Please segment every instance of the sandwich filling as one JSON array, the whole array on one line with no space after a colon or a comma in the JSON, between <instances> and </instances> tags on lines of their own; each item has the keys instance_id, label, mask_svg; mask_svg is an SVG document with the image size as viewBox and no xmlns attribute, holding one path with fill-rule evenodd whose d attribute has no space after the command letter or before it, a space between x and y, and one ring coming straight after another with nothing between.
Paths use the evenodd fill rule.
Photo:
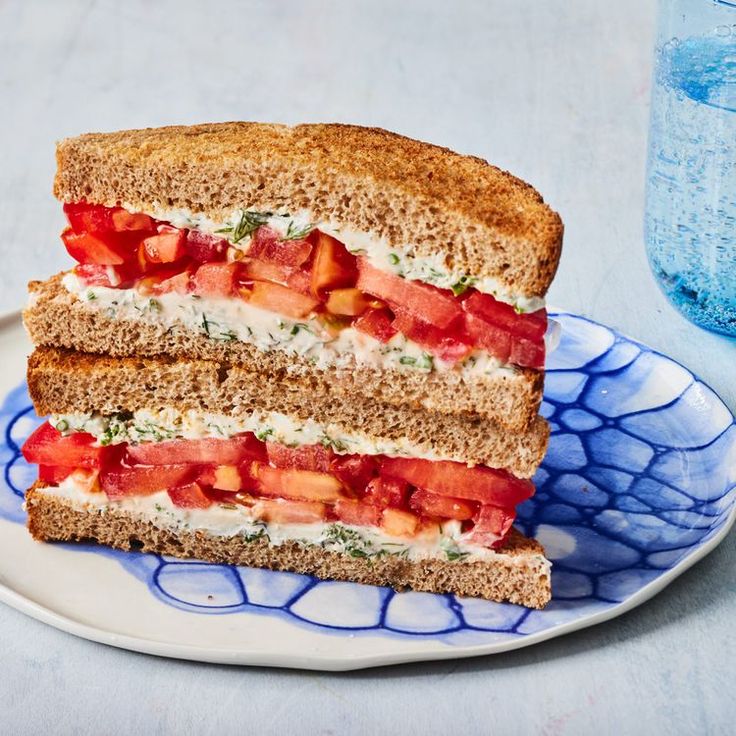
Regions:
<instances>
[{"instance_id":1,"label":"sandwich filling","mask_svg":"<svg viewBox=\"0 0 736 736\"><path fill-rule=\"evenodd\" d=\"M502 547L515 518L515 507L534 493L533 483L502 470L450 461L374 453L353 453L345 444L287 444L246 431L217 438L205 432L190 432L199 438L184 437L185 429L174 429L144 442L131 430L110 433L111 425L135 421L134 417L110 419L91 416L84 425L96 433L78 431L71 415L54 417L36 430L26 442L22 452L27 461L39 465L39 480L47 486L43 491L63 497L75 505L96 510L124 509L157 525L260 540L277 545L289 540L362 557L395 554L411 559L432 558L451 560L486 559Z\"/></svg>"},{"instance_id":2,"label":"sandwich filling","mask_svg":"<svg viewBox=\"0 0 736 736\"><path fill-rule=\"evenodd\" d=\"M242 210L221 226L201 218L167 212L168 222L122 209L79 203L63 205L71 226L61 235L67 250L79 264L64 278L64 285L88 308L103 310L112 317L147 321L167 327L179 322L215 340L248 342L263 350L282 350L306 357L318 366L363 364L407 370L488 373L520 367L541 369L544 365L547 316L543 307L526 313L519 299L514 307L481 290L493 285L433 264L431 259L412 258L385 245L367 244L354 233L338 233L337 228L270 213Z\"/></svg>"}]
</instances>

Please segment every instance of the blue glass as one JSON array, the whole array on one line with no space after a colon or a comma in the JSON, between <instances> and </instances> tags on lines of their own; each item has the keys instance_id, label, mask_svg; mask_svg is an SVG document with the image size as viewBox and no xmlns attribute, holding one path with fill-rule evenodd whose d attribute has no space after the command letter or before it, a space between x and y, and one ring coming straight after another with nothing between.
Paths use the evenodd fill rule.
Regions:
<instances>
[{"instance_id":1,"label":"blue glass","mask_svg":"<svg viewBox=\"0 0 736 736\"><path fill-rule=\"evenodd\" d=\"M647 252L651 268L663 292L680 312L694 323L715 332L736 337L736 2L729 0L660 0L658 34L653 85L648 158L645 227Z\"/></svg>"}]
</instances>

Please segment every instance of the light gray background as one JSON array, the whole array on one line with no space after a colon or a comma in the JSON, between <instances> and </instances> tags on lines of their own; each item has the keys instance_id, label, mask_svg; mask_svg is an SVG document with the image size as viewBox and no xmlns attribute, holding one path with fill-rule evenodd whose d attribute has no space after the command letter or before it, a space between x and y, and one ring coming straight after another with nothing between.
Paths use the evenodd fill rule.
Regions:
<instances>
[{"instance_id":1,"label":"light gray background","mask_svg":"<svg viewBox=\"0 0 736 736\"><path fill-rule=\"evenodd\" d=\"M652 0L339 1L161 2L33 2L0 0L0 220L5 234L0 243L0 311L17 308L24 300L25 282L70 265L58 238L62 211L50 195L54 140L86 131L222 120L341 121L377 125L489 159L535 184L566 221L565 251L549 301L612 325L668 353L695 370L736 408L736 344L692 327L678 316L658 292L647 269L641 233L644 164L655 6ZM523 651L477 660L416 665L341 675L230 668L157 659L77 640L0 606L0 731L11 734L190 733L361 733L636 734L733 732L736 715L733 694L736 648L730 627L736 600L736 541L733 535L713 554L650 603L616 621Z\"/></svg>"}]
</instances>

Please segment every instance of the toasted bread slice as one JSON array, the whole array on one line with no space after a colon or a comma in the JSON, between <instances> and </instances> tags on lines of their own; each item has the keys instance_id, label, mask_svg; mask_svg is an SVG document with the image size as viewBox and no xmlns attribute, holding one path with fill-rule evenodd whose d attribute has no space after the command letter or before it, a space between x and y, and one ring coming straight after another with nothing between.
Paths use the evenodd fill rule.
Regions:
<instances>
[{"instance_id":1,"label":"toasted bread slice","mask_svg":"<svg viewBox=\"0 0 736 736\"><path fill-rule=\"evenodd\" d=\"M521 433L511 433L485 420L454 415L432 414L423 409L378 402L360 393L347 391L339 396L317 391L311 378L282 372L256 373L245 369L211 361L157 358L112 358L41 347L30 356L27 384L38 415L98 412L105 415L146 409L156 411L169 408L238 416L276 412L302 422L310 420L331 427L331 432L347 436L363 436L381 443L408 442L419 452L461 462L506 469L519 477L532 477L545 452L550 429L544 419L537 417L528 430Z\"/></svg>"},{"instance_id":2,"label":"toasted bread slice","mask_svg":"<svg viewBox=\"0 0 736 736\"><path fill-rule=\"evenodd\" d=\"M410 407L409 410L426 410L436 414L463 415L490 420L513 432L525 432L535 424L542 396L543 372L527 369L519 369L469 376L456 371L409 372L348 365L319 368L305 358L275 351L263 352L252 345L237 341L214 340L177 322L169 329L143 321L116 318L99 309L90 309L62 286L60 276L44 282L30 282L31 299L23 319L35 345L120 357L140 357L165 356L196 361L209 360L235 367L250 381L253 373L259 373L265 382L274 381L294 393L301 392L317 405L333 401Z\"/></svg>"},{"instance_id":3,"label":"toasted bread slice","mask_svg":"<svg viewBox=\"0 0 736 736\"><path fill-rule=\"evenodd\" d=\"M38 481L26 494L29 531L39 541L93 541L119 549L140 551L185 558L194 558L214 563L259 567L314 575L323 578L439 593L447 593L515 603L532 608L543 608L551 597L549 565L541 545L513 530L505 546L490 560L475 561L430 559L414 561L391 556L362 558L294 542L273 546L264 538L248 541L242 536L219 536L200 530L171 529L126 508L85 506L44 492L44 485Z\"/></svg>"},{"instance_id":4,"label":"toasted bread slice","mask_svg":"<svg viewBox=\"0 0 736 736\"><path fill-rule=\"evenodd\" d=\"M477 278L493 277L506 291L528 297L543 297L555 273L560 255L563 228L559 217L531 186L482 160L377 129L333 124L288 126L241 122L89 134L59 142L57 153L58 170L53 193L64 202L86 201L109 206L120 204L151 215L157 208L184 209L217 220L237 207L263 211L309 211L314 221L337 222L343 227L385 240L392 248L409 248L418 256L444 255L447 264Z\"/></svg>"}]
</instances>

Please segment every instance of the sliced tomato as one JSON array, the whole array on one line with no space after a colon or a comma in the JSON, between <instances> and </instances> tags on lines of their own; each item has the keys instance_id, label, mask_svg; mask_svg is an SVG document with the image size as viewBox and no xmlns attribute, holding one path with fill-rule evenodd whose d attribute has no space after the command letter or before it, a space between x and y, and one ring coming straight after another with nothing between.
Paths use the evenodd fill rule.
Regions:
<instances>
[{"instance_id":1,"label":"sliced tomato","mask_svg":"<svg viewBox=\"0 0 736 736\"><path fill-rule=\"evenodd\" d=\"M392 306L402 307L411 314L439 328L447 328L462 315L462 310L452 293L420 282L406 279L373 267L365 257L360 257L358 261L359 267L359 277L356 287L387 302Z\"/></svg>"},{"instance_id":2,"label":"sliced tomato","mask_svg":"<svg viewBox=\"0 0 736 736\"><path fill-rule=\"evenodd\" d=\"M260 308L295 318L303 318L313 311L319 304L318 300L299 293L281 285L268 282L254 282L252 290L247 299L249 303Z\"/></svg>"},{"instance_id":3,"label":"sliced tomato","mask_svg":"<svg viewBox=\"0 0 736 736\"><path fill-rule=\"evenodd\" d=\"M204 492L198 483L191 483L186 485L169 488L167 492L173 504L178 507L183 508L196 508L203 509L211 506L213 502Z\"/></svg>"},{"instance_id":4,"label":"sliced tomato","mask_svg":"<svg viewBox=\"0 0 736 736\"><path fill-rule=\"evenodd\" d=\"M319 231L314 231L312 235L315 241L315 254L313 262L311 278L311 290L313 295L320 297L325 291L342 287L354 286L358 276L357 259L347 251L344 245L334 238Z\"/></svg>"},{"instance_id":5,"label":"sliced tomato","mask_svg":"<svg viewBox=\"0 0 736 736\"><path fill-rule=\"evenodd\" d=\"M114 208L111 213L111 217L113 229L117 232L134 231L152 231L156 229L155 221L147 215L140 213L131 213L121 208Z\"/></svg>"},{"instance_id":6,"label":"sliced tomato","mask_svg":"<svg viewBox=\"0 0 736 736\"><path fill-rule=\"evenodd\" d=\"M238 262L239 266L239 280L243 280L250 281L254 280L261 281L267 281L287 286L290 278L294 272L292 268L278 264L249 258L246 258Z\"/></svg>"},{"instance_id":7,"label":"sliced tomato","mask_svg":"<svg viewBox=\"0 0 736 736\"><path fill-rule=\"evenodd\" d=\"M467 313L472 314L490 324L501 328L514 335L534 341L543 340L547 327L547 315L544 309L529 314L521 314L516 311L513 306L497 300L491 295L475 291L462 301L462 307Z\"/></svg>"},{"instance_id":8,"label":"sliced tomato","mask_svg":"<svg viewBox=\"0 0 736 736\"><path fill-rule=\"evenodd\" d=\"M288 267L297 268L307 261L312 251L312 245L306 240L281 240L279 233L263 225L253 235L247 253L249 257L255 258Z\"/></svg>"},{"instance_id":9,"label":"sliced tomato","mask_svg":"<svg viewBox=\"0 0 736 736\"><path fill-rule=\"evenodd\" d=\"M100 485L110 499L114 499L132 495L149 495L153 493L184 485L194 480L198 473L198 468L192 465L176 464L151 466L138 465L131 467L120 465L114 468L102 470L100 474Z\"/></svg>"},{"instance_id":10,"label":"sliced tomato","mask_svg":"<svg viewBox=\"0 0 736 736\"><path fill-rule=\"evenodd\" d=\"M178 260L184 256L186 252L184 245L186 238L184 231L167 225L159 225L157 229L157 234L146 238L142 242L145 252L147 260L153 263L170 263Z\"/></svg>"},{"instance_id":11,"label":"sliced tomato","mask_svg":"<svg viewBox=\"0 0 736 736\"><path fill-rule=\"evenodd\" d=\"M399 508L405 506L408 493L408 484L404 481L400 479L387 477L379 477L371 480L368 485L366 491L365 502L369 503L383 509L390 507Z\"/></svg>"},{"instance_id":12,"label":"sliced tomato","mask_svg":"<svg viewBox=\"0 0 736 736\"><path fill-rule=\"evenodd\" d=\"M39 467L39 480L52 485L57 485L71 475L75 469L73 466L41 465Z\"/></svg>"},{"instance_id":13,"label":"sliced tomato","mask_svg":"<svg viewBox=\"0 0 736 736\"><path fill-rule=\"evenodd\" d=\"M305 470L273 468L264 464L254 463L252 470L253 475L258 481L260 493L266 496L325 502L333 502L341 497L342 484L336 477L329 474Z\"/></svg>"},{"instance_id":14,"label":"sliced tomato","mask_svg":"<svg viewBox=\"0 0 736 736\"><path fill-rule=\"evenodd\" d=\"M472 314L466 314L465 319L465 330L472 340L474 345L486 351L503 362L508 362L510 357L512 336L506 329L492 324Z\"/></svg>"},{"instance_id":15,"label":"sliced tomato","mask_svg":"<svg viewBox=\"0 0 736 736\"><path fill-rule=\"evenodd\" d=\"M375 458L367 455L361 455L353 454L351 455L335 455L330 464L330 470L344 485L357 492L363 492L376 473L377 469L377 462Z\"/></svg>"},{"instance_id":16,"label":"sliced tomato","mask_svg":"<svg viewBox=\"0 0 736 736\"><path fill-rule=\"evenodd\" d=\"M292 272L287 281L287 286L291 289L299 293L307 296L311 296L311 272L301 269Z\"/></svg>"},{"instance_id":17,"label":"sliced tomato","mask_svg":"<svg viewBox=\"0 0 736 736\"><path fill-rule=\"evenodd\" d=\"M187 230L184 244L184 248L187 254L194 260L201 263L215 262L225 260L227 251L229 245L228 241L215 235L210 234L194 230Z\"/></svg>"},{"instance_id":18,"label":"sliced tomato","mask_svg":"<svg viewBox=\"0 0 736 736\"><path fill-rule=\"evenodd\" d=\"M387 534L394 536L406 536L410 537L416 534L419 524L419 518L413 513L393 508L388 508L383 510L382 515L382 525Z\"/></svg>"},{"instance_id":19,"label":"sliced tomato","mask_svg":"<svg viewBox=\"0 0 736 736\"><path fill-rule=\"evenodd\" d=\"M139 213L131 213L120 207L108 207L80 202L78 203L64 203L63 209L72 228L77 232L89 232L93 233L139 231L155 231L155 221L149 216Z\"/></svg>"},{"instance_id":20,"label":"sliced tomato","mask_svg":"<svg viewBox=\"0 0 736 736\"><path fill-rule=\"evenodd\" d=\"M151 290L153 294L175 293L184 295L190 293L192 289L192 274L188 269L172 276L163 279L152 285Z\"/></svg>"},{"instance_id":21,"label":"sliced tomato","mask_svg":"<svg viewBox=\"0 0 736 736\"><path fill-rule=\"evenodd\" d=\"M127 446L127 457L130 464L154 465L187 464L237 465L247 460L264 460L265 456L262 444L251 433L225 439L208 438L198 439L181 439L159 442L147 442Z\"/></svg>"},{"instance_id":22,"label":"sliced tomato","mask_svg":"<svg viewBox=\"0 0 736 736\"><path fill-rule=\"evenodd\" d=\"M401 479L418 488L442 495L506 507L512 507L530 497L535 492L532 481L519 479L507 472L482 466L469 467L462 463L450 461L433 461L415 458L394 458L384 457L381 464L381 474L388 477Z\"/></svg>"},{"instance_id":23,"label":"sliced tomato","mask_svg":"<svg viewBox=\"0 0 736 736\"><path fill-rule=\"evenodd\" d=\"M110 288L117 287L123 283L132 279L133 275L127 272L126 266L120 267L108 266L96 264L79 264L74 267L74 272L83 284L87 286L102 286Z\"/></svg>"},{"instance_id":24,"label":"sliced tomato","mask_svg":"<svg viewBox=\"0 0 736 736\"><path fill-rule=\"evenodd\" d=\"M415 490L411 495L409 502L409 507L421 516L429 516L463 521L471 519L476 512L475 505L463 499L444 496L421 490Z\"/></svg>"},{"instance_id":25,"label":"sliced tomato","mask_svg":"<svg viewBox=\"0 0 736 736\"><path fill-rule=\"evenodd\" d=\"M277 468L308 470L322 472L330 472L332 460L336 457L331 450L321 445L309 445L294 447L288 447L282 444L268 442L266 445L269 462Z\"/></svg>"},{"instance_id":26,"label":"sliced tomato","mask_svg":"<svg viewBox=\"0 0 736 736\"><path fill-rule=\"evenodd\" d=\"M287 500L280 499L260 499L254 508L261 518L268 522L289 524L290 523L313 523L323 521L326 517L326 507L323 503Z\"/></svg>"},{"instance_id":27,"label":"sliced tomato","mask_svg":"<svg viewBox=\"0 0 736 736\"><path fill-rule=\"evenodd\" d=\"M514 364L524 367L539 369L544 368L546 350L544 340L535 342L524 338L512 337L511 350L509 360Z\"/></svg>"},{"instance_id":28,"label":"sliced tomato","mask_svg":"<svg viewBox=\"0 0 736 736\"><path fill-rule=\"evenodd\" d=\"M98 468L119 455L119 449L113 446L107 447L95 446L95 436L85 433L74 433L64 436L46 421L32 433L22 447L22 453L26 461L33 464L79 468Z\"/></svg>"},{"instance_id":29,"label":"sliced tomato","mask_svg":"<svg viewBox=\"0 0 736 736\"><path fill-rule=\"evenodd\" d=\"M193 288L196 295L207 297L228 297L232 295L234 288L237 263L215 263L205 263L199 266L193 278Z\"/></svg>"},{"instance_id":30,"label":"sliced tomato","mask_svg":"<svg viewBox=\"0 0 736 736\"><path fill-rule=\"evenodd\" d=\"M393 317L389 311L385 309L369 309L354 321L353 326L358 330L378 340L383 343L387 343L398 331L393 325Z\"/></svg>"},{"instance_id":31,"label":"sliced tomato","mask_svg":"<svg viewBox=\"0 0 736 736\"><path fill-rule=\"evenodd\" d=\"M442 330L427 322L417 318L402 308L397 308L392 326L408 338L442 360L453 364L465 358L472 352L473 348L469 341L462 333L450 330Z\"/></svg>"},{"instance_id":32,"label":"sliced tomato","mask_svg":"<svg viewBox=\"0 0 736 736\"><path fill-rule=\"evenodd\" d=\"M355 288L343 288L341 289L336 289L330 292L326 304L326 309L333 314L351 316L358 316L362 314L369 308L370 300L359 290Z\"/></svg>"},{"instance_id":33,"label":"sliced tomato","mask_svg":"<svg viewBox=\"0 0 736 736\"><path fill-rule=\"evenodd\" d=\"M123 264L126 260L120 248L109 244L98 235L85 232L77 233L68 227L61 236L69 255L81 264L118 265Z\"/></svg>"},{"instance_id":34,"label":"sliced tomato","mask_svg":"<svg viewBox=\"0 0 736 736\"><path fill-rule=\"evenodd\" d=\"M382 518L381 510L375 506L358 501L346 499L339 499L334 506L334 511L339 520L346 524L358 526L380 526Z\"/></svg>"},{"instance_id":35,"label":"sliced tomato","mask_svg":"<svg viewBox=\"0 0 736 736\"><path fill-rule=\"evenodd\" d=\"M515 516L515 511L511 509L505 509L490 505L485 505L480 508L468 541L487 547L498 547L502 545L511 529Z\"/></svg>"}]
</instances>

